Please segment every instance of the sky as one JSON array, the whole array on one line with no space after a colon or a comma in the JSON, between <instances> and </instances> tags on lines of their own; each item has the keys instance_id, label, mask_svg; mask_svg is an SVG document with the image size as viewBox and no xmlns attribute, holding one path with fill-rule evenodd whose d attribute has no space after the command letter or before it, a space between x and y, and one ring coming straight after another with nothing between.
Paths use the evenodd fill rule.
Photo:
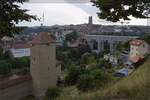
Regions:
<instances>
[{"instance_id":1,"label":"sky","mask_svg":"<svg viewBox=\"0 0 150 100\"><path fill-rule=\"evenodd\" d=\"M44 1L38 0L31 0L31 1L22 5L21 6L22 9L27 9L29 10L28 13L37 16L37 18L42 18L44 12L44 24L45 26L58 25L62 25L77 24L81 24L86 23L88 22L88 18L89 16L93 16L93 21L95 24L110 25L121 25L121 23L116 23L108 22L104 20L98 18L96 13L99 12L98 8L97 8L91 5L93 4L88 2L90 1L86 0L80 0L77 2L72 2L75 0L70 1L70 0L59 0L59 2L55 0L42 0ZM138 19L132 18L132 19L129 24L125 24L128 25L147 25L147 20L145 19ZM24 26L40 26L42 22L42 20L40 21L25 22L21 22L17 25ZM128 22L130 21L125 21ZM69 3L67 2L69 1Z\"/></svg>"}]
</instances>

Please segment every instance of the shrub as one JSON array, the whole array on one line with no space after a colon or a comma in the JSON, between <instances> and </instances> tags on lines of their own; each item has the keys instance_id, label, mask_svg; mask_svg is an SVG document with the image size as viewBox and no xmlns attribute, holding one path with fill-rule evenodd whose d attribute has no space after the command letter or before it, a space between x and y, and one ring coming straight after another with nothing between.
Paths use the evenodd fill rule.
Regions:
<instances>
[{"instance_id":1,"label":"shrub","mask_svg":"<svg viewBox=\"0 0 150 100\"><path fill-rule=\"evenodd\" d=\"M49 87L46 92L46 98L49 100L53 99L59 96L61 92L61 90L57 87Z\"/></svg>"},{"instance_id":2,"label":"shrub","mask_svg":"<svg viewBox=\"0 0 150 100\"><path fill-rule=\"evenodd\" d=\"M79 77L79 75L80 75L82 71L80 67L75 66L71 66L68 70L67 76L65 78L66 83L69 85L74 85L77 81Z\"/></svg>"},{"instance_id":3,"label":"shrub","mask_svg":"<svg viewBox=\"0 0 150 100\"><path fill-rule=\"evenodd\" d=\"M0 75L2 75L3 76L8 74L9 72L10 74L11 68L11 64L10 64L6 61L2 60L1 62L0 60Z\"/></svg>"},{"instance_id":4,"label":"shrub","mask_svg":"<svg viewBox=\"0 0 150 100\"><path fill-rule=\"evenodd\" d=\"M79 80L77 82L77 88L81 91L85 91L92 90L98 88L99 88L109 81L111 80L111 77L106 73L99 69L91 69L91 70L86 72L86 74L84 71L84 73L80 75Z\"/></svg>"},{"instance_id":5,"label":"shrub","mask_svg":"<svg viewBox=\"0 0 150 100\"><path fill-rule=\"evenodd\" d=\"M87 91L93 88L94 86L93 82L94 78L92 75L88 74L84 74L80 76L78 81L77 84L77 88L81 91Z\"/></svg>"}]
</instances>

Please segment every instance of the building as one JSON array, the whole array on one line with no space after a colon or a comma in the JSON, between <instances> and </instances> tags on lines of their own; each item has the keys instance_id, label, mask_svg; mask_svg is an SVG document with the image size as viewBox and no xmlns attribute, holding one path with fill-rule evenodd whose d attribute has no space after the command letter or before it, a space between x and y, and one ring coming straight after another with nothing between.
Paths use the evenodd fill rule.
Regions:
<instances>
[{"instance_id":1,"label":"building","mask_svg":"<svg viewBox=\"0 0 150 100\"><path fill-rule=\"evenodd\" d=\"M11 46L10 51L13 57L17 58L20 57L25 57L30 56L30 43L25 41L17 41L13 42L13 44Z\"/></svg>"},{"instance_id":2,"label":"building","mask_svg":"<svg viewBox=\"0 0 150 100\"><path fill-rule=\"evenodd\" d=\"M33 86L33 92L36 97L40 98L44 96L46 91L49 86L56 86L57 82L57 79L59 75L59 68L56 67L56 45L54 40L46 33L42 33L33 38L33 39L31 43L31 70L30 68L32 78Z\"/></svg>"},{"instance_id":3,"label":"building","mask_svg":"<svg viewBox=\"0 0 150 100\"><path fill-rule=\"evenodd\" d=\"M89 20L88 24L91 25L93 25L93 17L91 16L89 16Z\"/></svg>"},{"instance_id":4,"label":"building","mask_svg":"<svg viewBox=\"0 0 150 100\"><path fill-rule=\"evenodd\" d=\"M133 63L137 63L138 61L142 59L149 53L150 49L149 45L143 40L134 39L136 40L132 40L130 43L130 59Z\"/></svg>"},{"instance_id":5,"label":"building","mask_svg":"<svg viewBox=\"0 0 150 100\"><path fill-rule=\"evenodd\" d=\"M86 35L82 38L84 38L90 46L92 51L97 52L105 52L103 51L113 52L115 51L118 44L121 44L129 41L130 40L137 38L137 36L122 36L108 35Z\"/></svg>"},{"instance_id":6,"label":"building","mask_svg":"<svg viewBox=\"0 0 150 100\"><path fill-rule=\"evenodd\" d=\"M61 72L61 68L59 64L56 64L56 44L54 40L47 34L49 33L40 33L40 34L34 37L32 41L30 46L31 52L31 60L30 75L22 76L18 76L14 75L6 78L4 79L0 79L0 100L18 100L23 97L26 96L31 95L33 95L38 98L37 99L41 100L41 99L45 94L45 93L48 88L48 87L52 87L57 85L57 80L60 76Z\"/></svg>"}]
</instances>

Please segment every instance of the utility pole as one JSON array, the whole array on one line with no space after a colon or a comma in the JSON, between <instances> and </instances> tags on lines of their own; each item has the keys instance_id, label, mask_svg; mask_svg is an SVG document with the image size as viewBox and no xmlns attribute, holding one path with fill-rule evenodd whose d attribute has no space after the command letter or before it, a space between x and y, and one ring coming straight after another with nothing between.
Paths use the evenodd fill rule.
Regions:
<instances>
[{"instance_id":1,"label":"utility pole","mask_svg":"<svg viewBox=\"0 0 150 100\"><path fill-rule=\"evenodd\" d=\"M43 11L42 20L41 26L44 26L45 18L44 12Z\"/></svg>"}]
</instances>

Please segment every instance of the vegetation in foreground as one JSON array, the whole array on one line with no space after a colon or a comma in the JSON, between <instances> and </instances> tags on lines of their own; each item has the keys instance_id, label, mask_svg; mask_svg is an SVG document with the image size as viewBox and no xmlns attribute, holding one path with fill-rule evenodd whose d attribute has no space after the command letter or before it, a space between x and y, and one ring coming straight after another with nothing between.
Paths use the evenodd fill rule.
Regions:
<instances>
[{"instance_id":1,"label":"vegetation in foreground","mask_svg":"<svg viewBox=\"0 0 150 100\"><path fill-rule=\"evenodd\" d=\"M129 76L120 80L115 84L110 84L106 86L102 89L98 90L94 92L83 93L72 96L72 95L62 95L56 99L59 100L92 100L149 100L150 98L150 66L150 57L148 60L135 71ZM71 89L70 92L75 90L76 89Z\"/></svg>"}]
</instances>

